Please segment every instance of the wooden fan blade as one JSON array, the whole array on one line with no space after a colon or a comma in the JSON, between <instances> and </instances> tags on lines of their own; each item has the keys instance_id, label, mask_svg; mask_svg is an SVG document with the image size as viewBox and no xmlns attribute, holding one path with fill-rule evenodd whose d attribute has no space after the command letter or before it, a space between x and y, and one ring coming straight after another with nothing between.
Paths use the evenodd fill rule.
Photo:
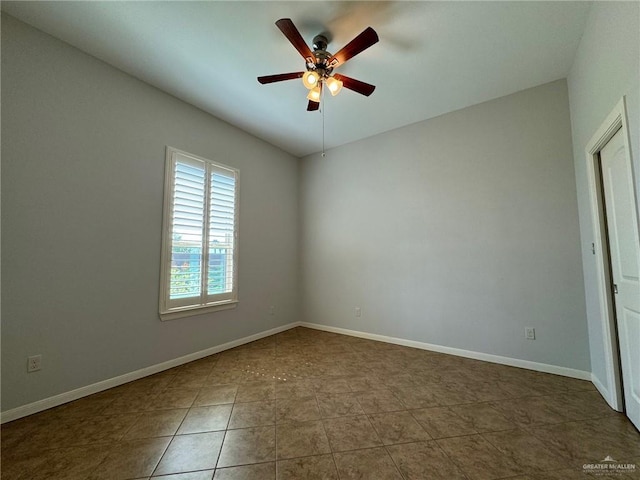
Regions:
<instances>
[{"instance_id":1,"label":"wooden fan blade","mask_svg":"<svg viewBox=\"0 0 640 480\"><path fill-rule=\"evenodd\" d=\"M343 82L343 87L349 89L365 96L370 96L376 88L375 86L340 74L334 74L333 77Z\"/></svg>"},{"instance_id":2,"label":"wooden fan blade","mask_svg":"<svg viewBox=\"0 0 640 480\"><path fill-rule=\"evenodd\" d=\"M272 75L258 77L258 81L262 84L266 84L294 79L301 78L305 72L293 72L291 73L287 73Z\"/></svg>"},{"instance_id":3,"label":"wooden fan blade","mask_svg":"<svg viewBox=\"0 0 640 480\"><path fill-rule=\"evenodd\" d=\"M373 28L368 27L366 29L340 50L330 58L328 62L329 66L334 67L334 68L346 62L346 61L360 53L374 44L378 42L379 39L377 34Z\"/></svg>"},{"instance_id":4,"label":"wooden fan blade","mask_svg":"<svg viewBox=\"0 0 640 480\"><path fill-rule=\"evenodd\" d=\"M313 53L293 23L291 19L287 18L283 18L275 22L276 25L290 42L303 57L308 62L315 63L315 58Z\"/></svg>"}]
</instances>

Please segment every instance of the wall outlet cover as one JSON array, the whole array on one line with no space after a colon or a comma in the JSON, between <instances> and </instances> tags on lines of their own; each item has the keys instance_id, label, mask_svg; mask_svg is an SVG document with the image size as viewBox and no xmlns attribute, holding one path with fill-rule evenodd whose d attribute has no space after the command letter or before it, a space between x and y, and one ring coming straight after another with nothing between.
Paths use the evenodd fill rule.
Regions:
<instances>
[{"instance_id":1,"label":"wall outlet cover","mask_svg":"<svg viewBox=\"0 0 640 480\"><path fill-rule=\"evenodd\" d=\"M30 356L28 357L27 368L27 372L29 373L41 370L42 355L35 355L34 356Z\"/></svg>"},{"instance_id":2,"label":"wall outlet cover","mask_svg":"<svg viewBox=\"0 0 640 480\"><path fill-rule=\"evenodd\" d=\"M535 340L535 328L529 327L525 327L525 338L529 340Z\"/></svg>"}]
</instances>

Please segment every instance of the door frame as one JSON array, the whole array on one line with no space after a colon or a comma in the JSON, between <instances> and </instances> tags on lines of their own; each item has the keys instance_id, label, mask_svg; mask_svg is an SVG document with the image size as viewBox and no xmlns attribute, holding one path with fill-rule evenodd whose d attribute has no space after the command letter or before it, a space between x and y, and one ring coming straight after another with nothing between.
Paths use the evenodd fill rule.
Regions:
<instances>
[{"instance_id":1,"label":"door frame","mask_svg":"<svg viewBox=\"0 0 640 480\"><path fill-rule=\"evenodd\" d=\"M601 379L592 376L595 385L611 407L618 411L623 411L624 407L617 329L615 321L615 304L611 287L612 283L609 256L608 237L604 207L604 196L600 170L600 151L621 128L622 134L629 161L629 167L633 177L633 168L631 164L631 152L624 95L592 137L585 149L591 207L591 214L593 229L593 237L592 252L595 256L598 284L598 293L600 309L600 319L603 337L606 373L605 385L601 384ZM634 187L634 196L633 201L637 216L637 201Z\"/></svg>"}]
</instances>

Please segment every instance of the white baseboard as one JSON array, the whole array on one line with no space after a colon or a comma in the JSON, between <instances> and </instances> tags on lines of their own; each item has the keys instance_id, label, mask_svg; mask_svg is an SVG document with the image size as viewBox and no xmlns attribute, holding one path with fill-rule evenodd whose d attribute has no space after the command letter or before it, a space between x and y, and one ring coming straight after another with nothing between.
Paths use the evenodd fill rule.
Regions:
<instances>
[{"instance_id":1,"label":"white baseboard","mask_svg":"<svg viewBox=\"0 0 640 480\"><path fill-rule=\"evenodd\" d=\"M592 381L592 376L591 372L537 362L472 351L415 341L358 331L312 323L301 322L300 326L336 333L410 347L479 360L547 373L585 380Z\"/></svg>"},{"instance_id":2,"label":"white baseboard","mask_svg":"<svg viewBox=\"0 0 640 480\"><path fill-rule=\"evenodd\" d=\"M167 361L102 381L53 396L9 410L0 413L0 424L24 417L96 393L178 366L226 350L299 326L300 322L294 322L216 346Z\"/></svg>"},{"instance_id":3,"label":"white baseboard","mask_svg":"<svg viewBox=\"0 0 640 480\"><path fill-rule=\"evenodd\" d=\"M53 396L9 410L0 413L0 423L12 421L96 393L205 357L229 349L299 326L410 347L495 363L564 376L592 381L604 398L608 398L607 391L595 376L590 372L547 364L455 348L341 328L305 322L295 322L278 327L177 358L96 383Z\"/></svg>"}]
</instances>

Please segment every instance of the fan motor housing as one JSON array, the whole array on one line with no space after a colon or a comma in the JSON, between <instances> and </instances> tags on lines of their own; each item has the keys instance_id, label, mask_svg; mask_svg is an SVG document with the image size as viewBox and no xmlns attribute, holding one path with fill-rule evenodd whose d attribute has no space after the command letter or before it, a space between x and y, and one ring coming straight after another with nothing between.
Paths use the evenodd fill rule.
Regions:
<instances>
[{"instance_id":1,"label":"fan motor housing","mask_svg":"<svg viewBox=\"0 0 640 480\"><path fill-rule=\"evenodd\" d=\"M327 37L323 35L316 35L313 40L313 45L315 61L314 65L307 64L307 70L316 70L321 77L327 77L332 72L333 68L328 67L328 61L333 55L326 50L328 43Z\"/></svg>"},{"instance_id":2,"label":"fan motor housing","mask_svg":"<svg viewBox=\"0 0 640 480\"><path fill-rule=\"evenodd\" d=\"M316 50L326 50L327 47L329 42L328 41L327 37L321 34L314 36L313 43L313 49Z\"/></svg>"}]
</instances>

